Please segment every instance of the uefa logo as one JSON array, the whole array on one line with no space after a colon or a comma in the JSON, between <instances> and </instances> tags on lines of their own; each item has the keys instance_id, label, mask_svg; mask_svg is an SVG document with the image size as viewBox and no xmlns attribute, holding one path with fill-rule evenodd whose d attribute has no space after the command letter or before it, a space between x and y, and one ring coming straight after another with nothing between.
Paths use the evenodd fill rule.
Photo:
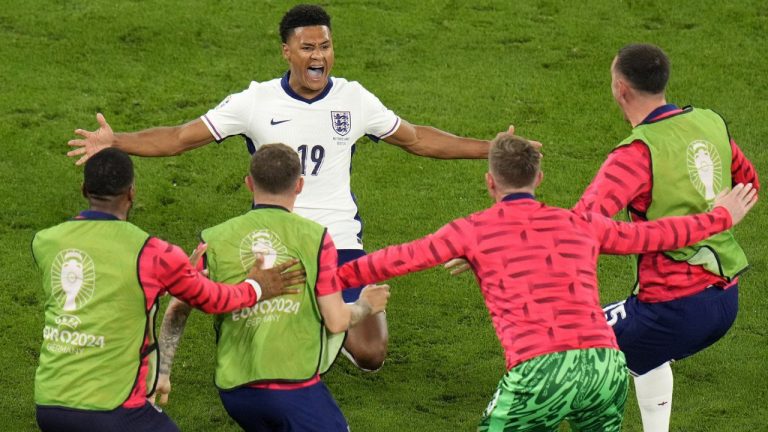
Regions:
<instances>
[{"instance_id":1,"label":"uefa logo","mask_svg":"<svg viewBox=\"0 0 768 432\"><path fill-rule=\"evenodd\" d=\"M287 248L277 235L269 230L265 229L251 232L242 239L239 250L241 263L243 267L247 272L253 265L257 254L261 255L264 259L263 268L271 268L277 263L282 262L288 259L288 252Z\"/></svg>"},{"instance_id":2,"label":"uefa logo","mask_svg":"<svg viewBox=\"0 0 768 432\"><path fill-rule=\"evenodd\" d=\"M84 252L76 249L67 249L59 252L53 261L51 269L51 279L52 293L64 311L74 311L82 307L92 298L95 288L95 268L94 263L90 256Z\"/></svg>"}]
</instances>

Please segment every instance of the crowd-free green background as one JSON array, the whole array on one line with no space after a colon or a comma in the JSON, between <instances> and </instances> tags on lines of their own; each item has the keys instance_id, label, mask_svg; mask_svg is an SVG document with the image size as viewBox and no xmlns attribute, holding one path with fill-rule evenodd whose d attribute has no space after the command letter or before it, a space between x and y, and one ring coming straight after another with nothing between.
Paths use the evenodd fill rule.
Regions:
<instances>
[{"instance_id":1,"label":"crowd-free green background","mask_svg":"<svg viewBox=\"0 0 768 432\"><path fill-rule=\"evenodd\" d=\"M764 1L563 0L475 1L416 0L370 1L324 1L332 17L336 62L334 75L361 82L390 108L412 123L432 125L460 135L489 139L513 122L520 134L543 142L545 179L537 197L548 204L569 207L575 203L609 151L630 129L611 97L609 66L617 50L626 43L639 41L660 44L673 59L668 99L678 104L712 108L727 118L733 136L761 173L766 173L768 34L768 4ZM285 72L277 29L280 18L294 3L271 1L0 1L0 340L4 373L0 374L0 430L35 431L33 381L42 334L42 289L28 246L35 232L73 216L86 205L79 192L82 170L64 155L75 128L96 129L95 112L102 112L117 132L191 121L252 80L267 81ZM342 358L325 378L354 431L472 431L504 371L503 357L473 277L452 278L442 268L391 280L390 351L384 368L376 374L361 373ZM735 231L753 266L742 280L739 317L730 332L713 347L676 365L672 431L765 431L767 336L765 280L766 206L761 202ZM368 251L428 234L448 221L490 205L482 180L486 167L483 161L439 161L415 157L384 143L360 142L353 163L353 184L365 223L365 245ZM250 196L241 182L249 161L243 142L237 137L177 157L157 159L135 158L138 196L131 220L151 233L192 250L200 230L248 210ZM175 363L169 415L186 431L238 431L222 408L212 383L213 345L212 319L196 311L191 317ZM630 290L629 259L606 257L600 260L601 298L605 303L625 297ZM625 432L642 430L632 389L625 416Z\"/></svg>"}]
</instances>

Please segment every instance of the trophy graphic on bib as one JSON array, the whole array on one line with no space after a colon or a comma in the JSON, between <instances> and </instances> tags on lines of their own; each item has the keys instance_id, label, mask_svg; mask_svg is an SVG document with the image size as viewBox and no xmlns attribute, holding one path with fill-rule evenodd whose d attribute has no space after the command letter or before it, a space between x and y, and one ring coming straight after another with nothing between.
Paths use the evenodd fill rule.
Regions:
<instances>
[{"instance_id":1,"label":"trophy graphic on bib","mask_svg":"<svg viewBox=\"0 0 768 432\"><path fill-rule=\"evenodd\" d=\"M263 264L262 268L267 269L271 268L279 262L287 259L287 249L280 239L278 238L276 234L268 230L258 230L250 233L242 239L240 246L240 259L244 269L249 269L253 264L257 255L263 256Z\"/></svg>"},{"instance_id":2,"label":"trophy graphic on bib","mask_svg":"<svg viewBox=\"0 0 768 432\"><path fill-rule=\"evenodd\" d=\"M69 249L60 252L54 261L52 267L52 285L55 291L57 291L56 296L64 311L73 311L84 305L91 297L93 293L95 282L95 275L93 262L89 256L80 250L73 249Z\"/></svg>"},{"instance_id":3,"label":"trophy graphic on bib","mask_svg":"<svg viewBox=\"0 0 768 432\"><path fill-rule=\"evenodd\" d=\"M61 281L61 287L65 294L66 298L63 308L66 311L71 311L77 309L76 299L83 285L83 260L79 253L75 252L70 252L65 257L65 261L62 266L60 275Z\"/></svg>"},{"instance_id":4,"label":"trophy graphic on bib","mask_svg":"<svg viewBox=\"0 0 768 432\"><path fill-rule=\"evenodd\" d=\"M705 200L711 205L722 186L722 165L720 156L714 145L706 141L701 140L690 143L687 150L687 162L690 179L696 189Z\"/></svg>"}]
</instances>

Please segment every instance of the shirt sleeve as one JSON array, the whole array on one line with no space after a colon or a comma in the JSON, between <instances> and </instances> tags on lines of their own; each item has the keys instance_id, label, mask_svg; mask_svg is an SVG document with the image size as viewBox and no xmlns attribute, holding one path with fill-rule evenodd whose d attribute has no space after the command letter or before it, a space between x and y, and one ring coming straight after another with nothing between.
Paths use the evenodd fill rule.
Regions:
<instances>
[{"instance_id":1,"label":"shirt sleeve","mask_svg":"<svg viewBox=\"0 0 768 432\"><path fill-rule=\"evenodd\" d=\"M740 183L752 183L753 187L759 191L759 182L758 175L753 165L746 157L733 139L731 139L732 159L731 171L732 175L732 181L734 185Z\"/></svg>"},{"instance_id":2,"label":"shirt sleeve","mask_svg":"<svg viewBox=\"0 0 768 432\"><path fill-rule=\"evenodd\" d=\"M607 158L573 210L578 214L598 213L608 217L612 217L625 208L638 196L650 193L652 183L651 178L650 153L647 147L639 140L629 145L618 148L611 152Z\"/></svg>"},{"instance_id":3,"label":"shirt sleeve","mask_svg":"<svg viewBox=\"0 0 768 432\"><path fill-rule=\"evenodd\" d=\"M464 241L468 236L468 229L462 227L462 223L466 220L457 220L445 226L435 233L411 242L388 247L344 264L338 271L339 281L342 287L348 287L364 285L381 281L405 274L430 268L457 257L465 256L467 247Z\"/></svg>"},{"instance_id":4,"label":"shirt sleeve","mask_svg":"<svg viewBox=\"0 0 768 432\"><path fill-rule=\"evenodd\" d=\"M253 100L253 92L250 88L241 92L227 96L218 106L208 111L201 119L218 143L219 142L230 136L242 134L246 134L252 116Z\"/></svg>"},{"instance_id":5,"label":"shirt sleeve","mask_svg":"<svg viewBox=\"0 0 768 432\"><path fill-rule=\"evenodd\" d=\"M648 222L636 222L632 223L615 221L597 213L583 215L584 220L588 223L588 229L592 229L601 246L601 253L612 254L629 254L655 252L678 249L696 243L722 231L729 229L733 225L730 213L724 207L717 207L710 212L688 216L672 217L667 217Z\"/></svg>"},{"instance_id":6,"label":"shirt sleeve","mask_svg":"<svg viewBox=\"0 0 768 432\"><path fill-rule=\"evenodd\" d=\"M140 258L140 278L143 286L155 286L160 288L161 292L166 291L174 296L207 313L225 313L245 307L253 306L257 301L256 294L250 284L244 282L236 285L232 285L213 282L200 273L192 266L184 252L178 247L162 240L152 237L145 247Z\"/></svg>"},{"instance_id":7,"label":"shirt sleeve","mask_svg":"<svg viewBox=\"0 0 768 432\"><path fill-rule=\"evenodd\" d=\"M393 111L384 106L380 100L374 95L360 85L362 104L362 108L365 118L365 134L377 141L387 137L394 133L400 126L401 120Z\"/></svg>"},{"instance_id":8,"label":"shirt sleeve","mask_svg":"<svg viewBox=\"0 0 768 432\"><path fill-rule=\"evenodd\" d=\"M320 252L319 261L319 270L315 290L318 297L332 294L341 291L341 287L338 281L337 274L338 254L330 234L326 231L323 240L323 244Z\"/></svg>"}]
</instances>

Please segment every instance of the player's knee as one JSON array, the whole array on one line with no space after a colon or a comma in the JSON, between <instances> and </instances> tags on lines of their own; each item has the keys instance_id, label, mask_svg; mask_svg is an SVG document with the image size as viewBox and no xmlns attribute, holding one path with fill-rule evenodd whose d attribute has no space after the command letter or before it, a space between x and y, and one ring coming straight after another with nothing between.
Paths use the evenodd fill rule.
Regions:
<instances>
[{"instance_id":1,"label":"player's knee","mask_svg":"<svg viewBox=\"0 0 768 432\"><path fill-rule=\"evenodd\" d=\"M377 371L383 366L387 353L386 344L378 350L366 350L362 353L358 353L355 357L358 366L362 369L368 371Z\"/></svg>"},{"instance_id":2,"label":"player's knee","mask_svg":"<svg viewBox=\"0 0 768 432\"><path fill-rule=\"evenodd\" d=\"M382 367L387 354L387 340L385 339L375 341L367 341L367 343L361 346L357 346L350 352L357 366L362 369L368 371L376 371Z\"/></svg>"}]
</instances>

